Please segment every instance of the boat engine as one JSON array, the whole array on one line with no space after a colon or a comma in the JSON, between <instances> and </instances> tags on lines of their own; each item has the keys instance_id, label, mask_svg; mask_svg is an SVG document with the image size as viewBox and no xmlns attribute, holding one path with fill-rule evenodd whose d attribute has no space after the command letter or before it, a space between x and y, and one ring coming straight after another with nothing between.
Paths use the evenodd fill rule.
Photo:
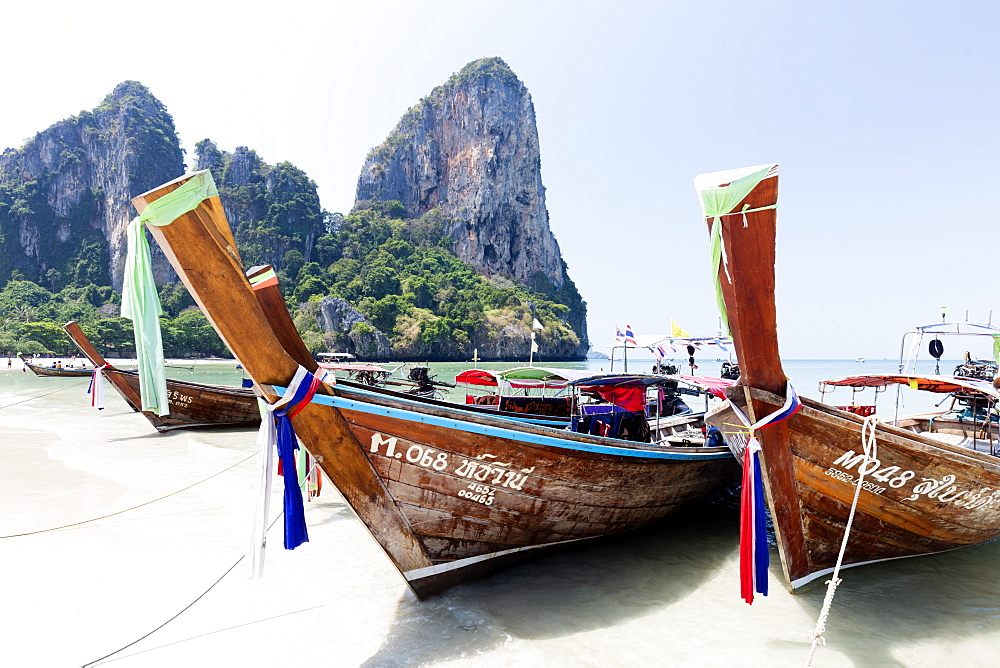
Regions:
<instances>
[{"instance_id":1,"label":"boat engine","mask_svg":"<svg viewBox=\"0 0 1000 668\"><path fill-rule=\"evenodd\" d=\"M720 376L725 379L734 380L738 380L740 376L740 369L738 363L726 361L723 361L721 367Z\"/></svg>"},{"instance_id":2,"label":"boat engine","mask_svg":"<svg viewBox=\"0 0 1000 668\"><path fill-rule=\"evenodd\" d=\"M955 376L983 380L992 382L997 375L998 371L998 366L996 362L989 360L976 360L966 357L965 361L956 367L953 374Z\"/></svg>"}]
</instances>

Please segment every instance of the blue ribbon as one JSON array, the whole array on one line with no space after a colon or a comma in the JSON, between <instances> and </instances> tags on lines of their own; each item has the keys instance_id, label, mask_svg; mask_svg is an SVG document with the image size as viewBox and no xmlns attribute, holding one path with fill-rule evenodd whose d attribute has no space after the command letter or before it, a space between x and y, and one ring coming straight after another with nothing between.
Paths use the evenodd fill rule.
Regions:
<instances>
[{"instance_id":1,"label":"blue ribbon","mask_svg":"<svg viewBox=\"0 0 1000 668\"><path fill-rule=\"evenodd\" d=\"M296 406L303 401L308 401L312 388L314 375L306 373L296 388L291 399L281 408L273 411L276 433L276 443L284 481L283 499L284 515L284 549L294 549L308 540L302 495L299 485L294 452L300 447L288 412L294 412Z\"/></svg>"},{"instance_id":2,"label":"blue ribbon","mask_svg":"<svg viewBox=\"0 0 1000 668\"><path fill-rule=\"evenodd\" d=\"M284 547L290 550L308 541L308 537L301 491L299 487L295 459L295 451L299 447L296 435L290 419L287 414L290 408L285 408L274 412L277 439L277 447L279 459L282 465L282 474L284 481L283 501L284 513Z\"/></svg>"}]
</instances>

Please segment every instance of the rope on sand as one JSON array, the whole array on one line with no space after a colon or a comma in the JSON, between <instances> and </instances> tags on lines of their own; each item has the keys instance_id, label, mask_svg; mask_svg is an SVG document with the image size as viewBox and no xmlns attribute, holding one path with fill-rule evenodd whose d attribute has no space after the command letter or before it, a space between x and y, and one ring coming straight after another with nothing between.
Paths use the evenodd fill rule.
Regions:
<instances>
[{"instance_id":1,"label":"rope on sand","mask_svg":"<svg viewBox=\"0 0 1000 668\"><path fill-rule=\"evenodd\" d=\"M814 629L809 635L812 639L811 647L806 662L807 667L811 666L816 651L821 642L824 647L826 642L823 636L826 629L826 623L837 587L842 581L839 577L839 572L849 538L858 502L868 463L877 459L877 453L876 432L878 420L874 414L865 418L861 434L865 458L859 467L859 477L838 558L830 580L826 582L828 586L821 611Z\"/></svg>"},{"instance_id":2,"label":"rope on sand","mask_svg":"<svg viewBox=\"0 0 1000 668\"><path fill-rule=\"evenodd\" d=\"M106 655L87 663L83 664L82 668L94 665L138 643L164 627L189 609L202 598L206 595L243 561L246 556L246 553L237 559L219 578L195 599L169 619L139 638L124 646ZM267 531L271 529L284 514L283 509L268 526ZM304 482L308 481L310 473L318 466L315 463L313 467L305 477Z\"/></svg>"},{"instance_id":3,"label":"rope on sand","mask_svg":"<svg viewBox=\"0 0 1000 668\"><path fill-rule=\"evenodd\" d=\"M89 378L88 380L82 381L48 392L26 398L6 405L0 406L0 410L6 408L23 403L58 392L75 387L77 387L82 384L91 382Z\"/></svg>"},{"instance_id":4,"label":"rope on sand","mask_svg":"<svg viewBox=\"0 0 1000 668\"><path fill-rule=\"evenodd\" d=\"M179 494L220 475L252 458L258 454L256 452L217 473L210 476L181 489L171 493L143 503L112 513L98 517L57 527L53 527L36 531L0 536L1 539L25 536L60 530L93 522L111 517L131 511L136 509Z\"/></svg>"},{"instance_id":5,"label":"rope on sand","mask_svg":"<svg viewBox=\"0 0 1000 668\"><path fill-rule=\"evenodd\" d=\"M243 559L245 555L242 556L234 563L207 589L195 599L172 617L146 634L130 643L106 655L92 661L83 664L82 668L94 665L140 642L168 624L186 611L206 595L233 570Z\"/></svg>"}]
</instances>

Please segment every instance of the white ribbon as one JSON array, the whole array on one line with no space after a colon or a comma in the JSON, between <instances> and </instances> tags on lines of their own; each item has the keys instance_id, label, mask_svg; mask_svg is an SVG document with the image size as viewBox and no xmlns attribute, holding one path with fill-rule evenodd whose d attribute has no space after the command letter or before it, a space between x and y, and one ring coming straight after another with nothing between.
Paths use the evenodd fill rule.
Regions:
<instances>
[{"instance_id":1,"label":"white ribbon","mask_svg":"<svg viewBox=\"0 0 1000 668\"><path fill-rule=\"evenodd\" d=\"M94 371L92 375L92 379L90 391L92 396L92 407L96 407L99 411L105 409L105 389L103 383L103 369L109 367L110 363L100 366L95 366Z\"/></svg>"},{"instance_id":2,"label":"white ribbon","mask_svg":"<svg viewBox=\"0 0 1000 668\"><path fill-rule=\"evenodd\" d=\"M259 450L259 454L253 520L249 545L246 555L248 564L248 577L253 580L261 579L263 573L270 502L275 468L274 459L277 446L277 435L275 423L274 412L288 404L295 395L296 389L304 380L308 372L300 365L286 391L280 399L273 404L268 404L261 399L258 400L261 417L261 423L256 440ZM325 382L327 374L320 368L315 375Z\"/></svg>"},{"instance_id":3,"label":"white ribbon","mask_svg":"<svg viewBox=\"0 0 1000 668\"><path fill-rule=\"evenodd\" d=\"M782 419L795 412L796 406L800 401L794 389L790 383L786 383L786 396L783 406L779 409L751 424L750 420L744 412L733 401L729 402L732 409L748 431L748 441L746 447L750 447L752 452L760 450L760 445L756 435L756 431L775 421ZM742 448L737 454L742 459Z\"/></svg>"}]
</instances>

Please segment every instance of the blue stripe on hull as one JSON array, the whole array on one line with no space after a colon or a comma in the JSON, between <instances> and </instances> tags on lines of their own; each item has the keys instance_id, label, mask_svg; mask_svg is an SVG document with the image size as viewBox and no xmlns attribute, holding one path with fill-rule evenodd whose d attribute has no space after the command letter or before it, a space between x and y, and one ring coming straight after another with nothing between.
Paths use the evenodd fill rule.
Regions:
<instances>
[{"instance_id":1,"label":"blue stripe on hull","mask_svg":"<svg viewBox=\"0 0 1000 668\"><path fill-rule=\"evenodd\" d=\"M502 413L498 411L496 414L485 412L475 412L474 415L484 415L491 418L510 420L516 422L527 423L542 426L552 426L559 421L551 419L540 419L536 416L529 414ZM413 405L429 405L418 400L395 396L391 396L392 400ZM376 392L370 392L360 388L351 387L351 391L361 394L369 394L375 397L384 398L386 395ZM561 420L564 426L568 426L572 423L568 417L564 420Z\"/></svg>"},{"instance_id":2,"label":"blue stripe on hull","mask_svg":"<svg viewBox=\"0 0 1000 668\"><path fill-rule=\"evenodd\" d=\"M316 394L311 401L339 409L378 415L411 422L419 422L439 427L539 445L549 447L631 457L688 461L698 461L732 459L732 455L728 449L718 452L683 452L635 449L586 443L553 436L523 432L515 430L426 414L368 403L345 398ZM275 385L274 390L283 395L287 388Z\"/></svg>"}]
</instances>

